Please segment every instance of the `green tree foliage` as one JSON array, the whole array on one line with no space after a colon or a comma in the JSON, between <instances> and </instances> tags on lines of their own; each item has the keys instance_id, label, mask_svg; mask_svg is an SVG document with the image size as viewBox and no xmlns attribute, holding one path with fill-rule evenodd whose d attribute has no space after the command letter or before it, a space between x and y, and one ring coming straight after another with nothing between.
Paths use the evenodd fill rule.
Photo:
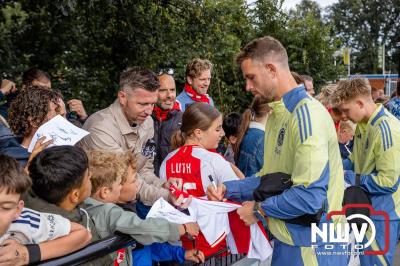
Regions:
<instances>
[{"instance_id":1,"label":"green tree foliage","mask_svg":"<svg viewBox=\"0 0 400 266\"><path fill-rule=\"evenodd\" d=\"M377 73L382 71L378 66L378 47L382 45L386 45L386 70L390 70L395 73L400 59L399 49L400 38L398 29L400 25L400 0L394 0L383 1L375 0L355 0L351 1L345 0L339 0L338 3L333 4L330 10L329 18L335 26L334 30L332 34L340 37L345 45L352 48L351 61L352 59L352 72L363 73Z\"/></svg>"},{"instance_id":2,"label":"green tree foliage","mask_svg":"<svg viewBox=\"0 0 400 266\"><path fill-rule=\"evenodd\" d=\"M332 54L335 44L328 36L328 26L321 23L321 18L310 15L289 15L281 10L282 0L257 1L249 5L247 0L147 0L143 1L131 0L90 0L86 1L70 0L45 0L41 1L22 0L2 3L0 14L0 69L2 76L17 79L26 68L34 66L46 70L52 75L54 88L61 90L67 99L74 97L82 99L91 112L109 105L116 97L119 73L128 66L141 65L155 70L172 67L175 71L179 91L183 86L185 65L193 57L207 58L214 63L213 78L210 93L217 105L223 112L242 111L249 103L252 96L244 91L244 83L240 70L234 61L235 55L245 43L258 36L269 35L277 37L287 46L291 64L296 71L313 75L321 83L337 77L338 71L333 66Z\"/></svg>"},{"instance_id":3,"label":"green tree foliage","mask_svg":"<svg viewBox=\"0 0 400 266\"><path fill-rule=\"evenodd\" d=\"M27 29L27 25L26 20L28 16L27 12L23 11L19 3L11 3L11 4L3 6L0 11L0 65L1 73L3 77L11 77L11 74L20 71L21 68L26 67L22 65L23 58L17 57L18 53L13 46L14 42L13 39L15 35L19 35L24 33Z\"/></svg>"},{"instance_id":4,"label":"green tree foliage","mask_svg":"<svg viewBox=\"0 0 400 266\"><path fill-rule=\"evenodd\" d=\"M271 35L279 39L287 49L291 69L301 74L306 74L312 76L318 92L320 86L335 79L344 72L343 66L335 66L333 53L340 48L340 43L339 39L330 37L330 33L332 26L329 22L323 22L321 13L321 9L316 2L308 0L304 0L288 13L288 14L282 10L282 0L258 1L255 8L257 31L258 36ZM276 15L272 17L264 14L272 13Z\"/></svg>"},{"instance_id":5,"label":"green tree foliage","mask_svg":"<svg viewBox=\"0 0 400 266\"><path fill-rule=\"evenodd\" d=\"M288 31L284 42L287 44L291 67L296 72L308 74L313 77L318 91L320 86L325 84L329 81L335 80L340 75L345 73L343 65L335 66L333 54L340 49L341 43L339 39L335 37L330 37L330 33L332 28L332 24L328 22L323 22L321 13L321 9L317 3L309 0L303 0L296 8L289 13Z\"/></svg>"}]
</instances>

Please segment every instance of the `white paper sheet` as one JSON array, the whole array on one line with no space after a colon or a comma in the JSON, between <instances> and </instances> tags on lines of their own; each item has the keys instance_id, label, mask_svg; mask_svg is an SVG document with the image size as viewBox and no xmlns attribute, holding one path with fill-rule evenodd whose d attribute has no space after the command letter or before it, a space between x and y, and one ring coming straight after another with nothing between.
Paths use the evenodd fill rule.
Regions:
<instances>
[{"instance_id":1,"label":"white paper sheet","mask_svg":"<svg viewBox=\"0 0 400 266\"><path fill-rule=\"evenodd\" d=\"M69 145L73 146L84 137L90 133L77 127L64 118L60 115L58 115L53 118L39 127L32 140L28 148L28 152L32 152L33 149L38 139L43 136L46 136L46 141L53 139L54 142L51 146Z\"/></svg>"},{"instance_id":2,"label":"white paper sheet","mask_svg":"<svg viewBox=\"0 0 400 266\"><path fill-rule=\"evenodd\" d=\"M154 203L146 217L147 218L162 218L174 223L181 224L183 224L191 222L195 222L194 218L176 209L170 204L165 200L161 198Z\"/></svg>"}]
</instances>

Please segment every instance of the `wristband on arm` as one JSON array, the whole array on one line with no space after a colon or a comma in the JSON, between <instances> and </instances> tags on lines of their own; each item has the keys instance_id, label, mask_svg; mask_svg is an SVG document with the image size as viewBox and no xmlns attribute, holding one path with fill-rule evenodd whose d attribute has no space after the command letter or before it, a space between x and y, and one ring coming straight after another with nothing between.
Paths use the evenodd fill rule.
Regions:
<instances>
[{"instance_id":1,"label":"wristband on arm","mask_svg":"<svg viewBox=\"0 0 400 266\"><path fill-rule=\"evenodd\" d=\"M41 255L40 246L37 244L28 244L26 245L25 245L28 251L29 257L29 264L31 264L36 263L41 261Z\"/></svg>"},{"instance_id":2,"label":"wristband on arm","mask_svg":"<svg viewBox=\"0 0 400 266\"><path fill-rule=\"evenodd\" d=\"M255 202L254 208L253 209L253 213L257 219L263 223L264 225L264 221L266 224L265 218L265 214L260 206L260 203L259 202Z\"/></svg>"}]
</instances>

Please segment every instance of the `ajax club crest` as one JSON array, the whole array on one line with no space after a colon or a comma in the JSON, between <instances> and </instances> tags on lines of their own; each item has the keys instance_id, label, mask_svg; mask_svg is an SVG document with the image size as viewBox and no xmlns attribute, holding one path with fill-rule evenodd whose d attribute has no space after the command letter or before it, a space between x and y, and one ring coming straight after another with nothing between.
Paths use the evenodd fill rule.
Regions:
<instances>
[{"instance_id":1,"label":"ajax club crest","mask_svg":"<svg viewBox=\"0 0 400 266\"><path fill-rule=\"evenodd\" d=\"M276 154L280 154L281 152L282 146L283 144L286 131L286 123L280 130L278 134L277 141L275 148L275 152Z\"/></svg>"}]
</instances>

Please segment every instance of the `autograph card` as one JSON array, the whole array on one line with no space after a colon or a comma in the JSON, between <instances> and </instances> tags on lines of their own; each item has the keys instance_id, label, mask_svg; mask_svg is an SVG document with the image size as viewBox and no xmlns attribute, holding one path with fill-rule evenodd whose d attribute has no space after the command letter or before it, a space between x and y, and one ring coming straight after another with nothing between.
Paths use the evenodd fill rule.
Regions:
<instances>
[{"instance_id":1,"label":"autograph card","mask_svg":"<svg viewBox=\"0 0 400 266\"><path fill-rule=\"evenodd\" d=\"M28 148L28 152L32 152L33 149L38 139L43 136L46 136L46 141L53 139L54 143L50 146L70 145L74 145L84 137L90 133L77 127L64 118L60 115L58 115L53 118L39 127L32 140Z\"/></svg>"}]
</instances>

